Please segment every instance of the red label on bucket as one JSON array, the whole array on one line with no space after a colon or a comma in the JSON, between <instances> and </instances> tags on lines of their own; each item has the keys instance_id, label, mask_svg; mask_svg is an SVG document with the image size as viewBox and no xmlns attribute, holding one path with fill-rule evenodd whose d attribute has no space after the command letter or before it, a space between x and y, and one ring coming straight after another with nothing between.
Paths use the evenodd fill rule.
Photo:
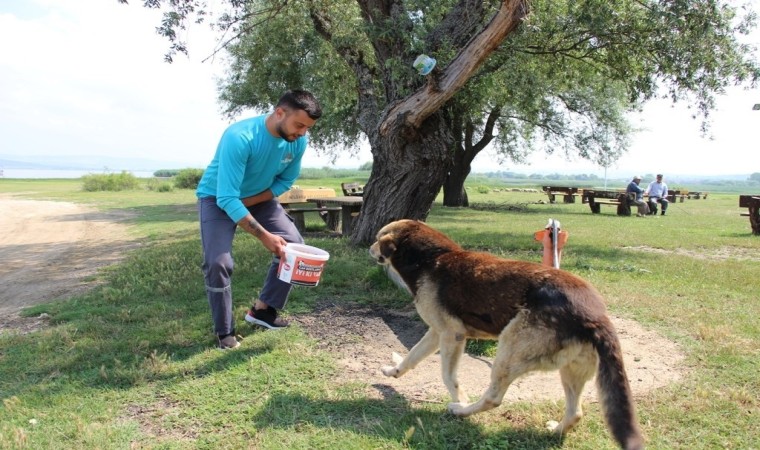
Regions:
<instances>
[{"instance_id":1,"label":"red label on bucket","mask_svg":"<svg viewBox=\"0 0 760 450\"><path fill-rule=\"evenodd\" d=\"M278 274L279 279L291 284L309 286L317 286L324 266L329 257L328 253L316 248L303 245L294 244L290 244L286 248L286 257L281 260L279 265Z\"/></svg>"}]
</instances>

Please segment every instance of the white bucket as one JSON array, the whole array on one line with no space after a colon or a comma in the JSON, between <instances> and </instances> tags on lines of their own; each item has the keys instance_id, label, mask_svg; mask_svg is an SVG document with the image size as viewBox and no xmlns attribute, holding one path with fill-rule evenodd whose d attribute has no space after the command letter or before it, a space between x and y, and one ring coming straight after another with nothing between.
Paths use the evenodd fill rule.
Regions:
<instances>
[{"instance_id":1,"label":"white bucket","mask_svg":"<svg viewBox=\"0 0 760 450\"><path fill-rule=\"evenodd\" d=\"M290 243L285 246L285 258L281 258L278 270L278 278L283 281L295 285L316 286L320 279L322 271L329 257L329 253L321 249L307 245Z\"/></svg>"}]
</instances>

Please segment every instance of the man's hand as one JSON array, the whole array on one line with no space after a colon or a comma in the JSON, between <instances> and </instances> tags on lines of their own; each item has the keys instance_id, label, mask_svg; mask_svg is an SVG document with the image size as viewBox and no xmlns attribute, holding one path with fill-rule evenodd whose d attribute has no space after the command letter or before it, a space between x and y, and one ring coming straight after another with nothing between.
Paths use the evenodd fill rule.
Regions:
<instances>
[{"instance_id":1,"label":"man's hand","mask_svg":"<svg viewBox=\"0 0 760 450\"><path fill-rule=\"evenodd\" d=\"M263 245L271 252L281 258L285 258L285 247L287 243L282 237L265 231L263 235L259 238Z\"/></svg>"}]
</instances>

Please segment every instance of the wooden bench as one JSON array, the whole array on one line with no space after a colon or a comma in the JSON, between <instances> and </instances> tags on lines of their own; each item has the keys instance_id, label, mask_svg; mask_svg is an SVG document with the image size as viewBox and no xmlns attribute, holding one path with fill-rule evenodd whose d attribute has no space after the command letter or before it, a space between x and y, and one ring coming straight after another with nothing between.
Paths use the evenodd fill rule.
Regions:
<instances>
[{"instance_id":1,"label":"wooden bench","mask_svg":"<svg viewBox=\"0 0 760 450\"><path fill-rule=\"evenodd\" d=\"M687 196L688 191L683 192L679 190L675 190L669 189L668 191L668 195L667 200L672 203L675 203L678 198L682 204Z\"/></svg>"},{"instance_id":2,"label":"wooden bench","mask_svg":"<svg viewBox=\"0 0 760 450\"><path fill-rule=\"evenodd\" d=\"M361 211L363 203L363 197L359 196L341 196L339 197L327 198L323 199L324 204L337 207L341 210L341 231L344 236L350 236L353 228L354 223Z\"/></svg>"},{"instance_id":3,"label":"wooden bench","mask_svg":"<svg viewBox=\"0 0 760 450\"><path fill-rule=\"evenodd\" d=\"M706 200L708 192L705 192L690 191L685 194L688 199L699 199L701 198Z\"/></svg>"},{"instance_id":4,"label":"wooden bench","mask_svg":"<svg viewBox=\"0 0 760 450\"><path fill-rule=\"evenodd\" d=\"M317 212L329 229L333 231L340 231L340 218L341 208L322 205L319 199L324 198L335 198L336 194L334 189L320 188L310 188L302 189L298 187L295 187L278 197L279 202L282 204L288 214L293 218L296 228L301 232L305 232L305 213L310 212Z\"/></svg>"},{"instance_id":5,"label":"wooden bench","mask_svg":"<svg viewBox=\"0 0 760 450\"><path fill-rule=\"evenodd\" d=\"M364 186L359 183L355 182L348 183L341 183L341 186L344 196L358 196L362 197L364 192Z\"/></svg>"},{"instance_id":6,"label":"wooden bench","mask_svg":"<svg viewBox=\"0 0 760 450\"><path fill-rule=\"evenodd\" d=\"M577 194L579 196L579 188L575 187L555 186L543 186L542 190L548 195L550 203L556 203L556 195L562 195L564 203L575 203Z\"/></svg>"},{"instance_id":7,"label":"wooden bench","mask_svg":"<svg viewBox=\"0 0 760 450\"><path fill-rule=\"evenodd\" d=\"M617 206L617 215L626 216L631 216L631 205L635 198L635 194L619 190L596 190L584 189L582 196L582 203L588 203L593 214L599 214L601 211L601 205L610 205Z\"/></svg>"},{"instance_id":8,"label":"wooden bench","mask_svg":"<svg viewBox=\"0 0 760 450\"><path fill-rule=\"evenodd\" d=\"M739 214L742 216L748 216L749 218L753 235L760 235L760 194L756 195L739 195L739 206L743 208L748 208L748 212Z\"/></svg>"}]
</instances>

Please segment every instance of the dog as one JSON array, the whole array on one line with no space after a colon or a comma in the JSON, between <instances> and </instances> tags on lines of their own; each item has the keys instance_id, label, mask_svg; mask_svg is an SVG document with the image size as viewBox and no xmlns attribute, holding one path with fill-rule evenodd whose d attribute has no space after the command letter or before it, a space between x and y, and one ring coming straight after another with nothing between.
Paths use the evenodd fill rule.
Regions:
<instances>
[{"instance_id":1,"label":"dog","mask_svg":"<svg viewBox=\"0 0 760 450\"><path fill-rule=\"evenodd\" d=\"M644 449L644 443L635 415L631 391L625 371L620 344L614 327L606 313L603 299L596 289L584 280L568 272L529 262L503 259L487 253L467 251L445 235L420 221L398 220L388 224L379 231L369 250L371 257L384 268L390 277L412 294L417 311L429 329L404 359L394 352L394 365L381 367L383 375L400 378L426 357L440 349L443 381L453 401L447 408L451 414L464 417L500 406L509 384L530 371L559 370L566 398L565 416L560 423L548 422L549 428L563 436L582 418L581 395L585 384L595 373L607 424L619 445L626 450ZM457 380L457 369L467 339L486 339L499 340L492 368L490 385L477 402L469 404L467 396Z\"/></svg>"}]
</instances>

